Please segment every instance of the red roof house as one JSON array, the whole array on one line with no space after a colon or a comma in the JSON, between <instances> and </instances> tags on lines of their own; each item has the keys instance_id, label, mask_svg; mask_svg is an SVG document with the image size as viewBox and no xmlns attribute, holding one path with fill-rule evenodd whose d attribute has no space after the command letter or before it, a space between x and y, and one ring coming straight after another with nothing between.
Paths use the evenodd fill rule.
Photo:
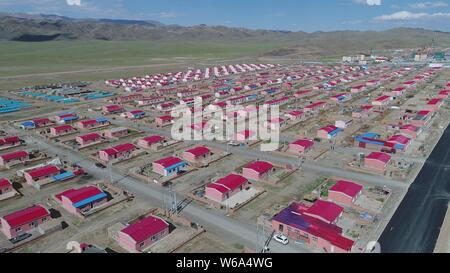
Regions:
<instances>
[{"instance_id":1,"label":"red roof house","mask_svg":"<svg viewBox=\"0 0 450 273\"><path fill-rule=\"evenodd\" d=\"M328 190L328 200L333 202L342 204L351 206L361 194L363 187L355 182L340 180Z\"/></svg>"},{"instance_id":2,"label":"red roof house","mask_svg":"<svg viewBox=\"0 0 450 273\"><path fill-rule=\"evenodd\" d=\"M177 157L171 156L156 161L152 163L153 170L154 172L164 176L168 176L172 174L177 173L183 170L184 168L188 166L188 164L179 158Z\"/></svg>"},{"instance_id":3,"label":"red roof house","mask_svg":"<svg viewBox=\"0 0 450 273\"><path fill-rule=\"evenodd\" d=\"M263 180L267 180L268 178L275 170L274 166L270 163L265 161L256 161L248 164L243 168L242 173L244 177L250 180L260 181Z\"/></svg>"},{"instance_id":4,"label":"red roof house","mask_svg":"<svg viewBox=\"0 0 450 273\"><path fill-rule=\"evenodd\" d=\"M102 110L104 114L109 114L120 113L124 111L123 107L119 105L107 105L102 107Z\"/></svg>"},{"instance_id":5,"label":"red roof house","mask_svg":"<svg viewBox=\"0 0 450 273\"><path fill-rule=\"evenodd\" d=\"M401 133L406 135L412 138L417 138L418 136L421 132L422 131L420 127L409 124L408 124L400 127L400 131Z\"/></svg>"},{"instance_id":6,"label":"red roof house","mask_svg":"<svg viewBox=\"0 0 450 273\"><path fill-rule=\"evenodd\" d=\"M314 141L307 139L299 139L289 144L288 152L294 154L302 154L307 152L313 147L314 143Z\"/></svg>"},{"instance_id":7,"label":"red roof house","mask_svg":"<svg viewBox=\"0 0 450 273\"><path fill-rule=\"evenodd\" d=\"M146 149L151 148L155 148L155 145L158 145L163 143L167 140L163 137L158 135L151 135L153 136L149 136L139 139L137 145L142 148Z\"/></svg>"},{"instance_id":8,"label":"red roof house","mask_svg":"<svg viewBox=\"0 0 450 273\"><path fill-rule=\"evenodd\" d=\"M33 185L35 181L43 180L51 177L56 175L60 173L60 169L54 165L48 165L46 166L41 167L34 169L26 171L25 171L24 175L26 180L28 184Z\"/></svg>"},{"instance_id":9,"label":"red roof house","mask_svg":"<svg viewBox=\"0 0 450 273\"><path fill-rule=\"evenodd\" d=\"M155 216L148 216L143 219L131 224L130 224L121 230L118 235L118 243L125 249L130 252L141 252L161 239L169 234L169 224L165 221Z\"/></svg>"},{"instance_id":10,"label":"red roof house","mask_svg":"<svg viewBox=\"0 0 450 273\"><path fill-rule=\"evenodd\" d=\"M0 138L0 148L4 148L16 146L16 145L21 144L21 141L19 137L17 136L12 136L10 137Z\"/></svg>"},{"instance_id":11,"label":"red roof house","mask_svg":"<svg viewBox=\"0 0 450 273\"><path fill-rule=\"evenodd\" d=\"M203 160L211 156L212 154L211 150L208 148L204 146L200 146L188 150L184 152L183 152L181 157L185 160L191 162L196 162L200 160Z\"/></svg>"},{"instance_id":12,"label":"red roof house","mask_svg":"<svg viewBox=\"0 0 450 273\"><path fill-rule=\"evenodd\" d=\"M60 125L62 126L58 126L51 128L50 127L50 131L51 135L55 136L59 136L71 133L76 131L76 129L70 125Z\"/></svg>"},{"instance_id":13,"label":"red roof house","mask_svg":"<svg viewBox=\"0 0 450 273\"><path fill-rule=\"evenodd\" d=\"M444 103L444 101L440 98L434 98L430 100L429 100L425 108L430 111L437 111L441 108Z\"/></svg>"},{"instance_id":14,"label":"red roof house","mask_svg":"<svg viewBox=\"0 0 450 273\"><path fill-rule=\"evenodd\" d=\"M101 136L99 133L91 133L89 134L83 135L76 137L76 141L81 147L100 141L102 137Z\"/></svg>"},{"instance_id":15,"label":"red roof house","mask_svg":"<svg viewBox=\"0 0 450 273\"><path fill-rule=\"evenodd\" d=\"M55 196L58 200L59 199L63 207L68 211L74 214L85 213L100 205L105 203L107 200L107 195L101 190L95 186L87 186L77 189L70 189L63 192Z\"/></svg>"},{"instance_id":16,"label":"red roof house","mask_svg":"<svg viewBox=\"0 0 450 273\"><path fill-rule=\"evenodd\" d=\"M208 184L205 189L205 195L206 197L215 201L222 202L228 199L241 191L248 186L248 180L244 177L240 175L236 174L231 174L227 176L220 179L215 182Z\"/></svg>"},{"instance_id":17,"label":"red roof house","mask_svg":"<svg viewBox=\"0 0 450 273\"><path fill-rule=\"evenodd\" d=\"M130 157L131 155L137 148L134 144L130 143L124 143L126 144L122 144L109 148L99 151L98 154L99 158L103 161L108 162L115 159L125 159Z\"/></svg>"},{"instance_id":18,"label":"red roof house","mask_svg":"<svg viewBox=\"0 0 450 273\"><path fill-rule=\"evenodd\" d=\"M306 211L308 211L308 207L299 203L292 203L290 206L284 209L272 218L272 228L275 232L283 234L293 239L313 248L323 250L330 253L346 253L351 252L354 244L352 240L347 238L342 235L342 229L334 224L327 223L317 218L306 215Z\"/></svg>"},{"instance_id":19,"label":"red roof house","mask_svg":"<svg viewBox=\"0 0 450 273\"><path fill-rule=\"evenodd\" d=\"M317 200L314 204L305 211L304 214L318 219L326 223L331 224L335 224L342 215L343 211L343 207L331 202L321 200Z\"/></svg>"},{"instance_id":20,"label":"red roof house","mask_svg":"<svg viewBox=\"0 0 450 273\"><path fill-rule=\"evenodd\" d=\"M36 228L41 224L50 220L50 213L47 209L40 205L33 205L33 206L11 213L0 218L1 227L1 231L5 234L8 239L14 238L30 231Z\"/></svg>"},{"instance_id":21,"label":"red roof house","mask_svg":"<svg viewBox=\"0 0 450 273\"><path fill-rule=\"evenodd\" d=\"M387 166L391 160L391 156L387 154L379 152L373 152L366 156L364 164L366 168L373 169L379 171L384 171L386 170Z\"/></svg>"},{"instance_id":22,"label":"red roof house","mask_svg":"<svg viewBox=\"0 0 450 273\"><path fill-rule=\"evenodd\" d=\"M0 178L0 197L5 194L12 192L14 189L12 184L11 181L5 178Z\"/></svg>"},{"instance_id":23,"label":"red roof house","mask_svg":"<svg viewBox=\"0 0 450 273\"><path fill-rule=\"evenodd\" d=\"M25 151L15 151L17 152L13 152L5 154L0 155L0 166L4 166L9 165L9 166L25 162L26 161L29 159L29 153Z\"/></svg>"}]
</instances>

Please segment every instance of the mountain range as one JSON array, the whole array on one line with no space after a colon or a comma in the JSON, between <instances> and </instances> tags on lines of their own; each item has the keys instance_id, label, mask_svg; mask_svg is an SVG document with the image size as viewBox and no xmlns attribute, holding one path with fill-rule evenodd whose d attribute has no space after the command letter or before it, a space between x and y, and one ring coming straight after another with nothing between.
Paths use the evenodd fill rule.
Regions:
<instances>
[{"instance_id":1,"label":"mountain range","mask_svg":"<svg viewBox=\"0 0 450 273\"><path fill-rule=\"evenodd\" d=\"M54 15L32 14L18 14L0 13L0 40L31 42L37 42L57 40L68 40L143 41L172 40L178 41L183 40L214 40L239 41L244 40L267 41L278 41L283 42L287 45L270 53L274 55L286 55L301 50L337 53L347 50L364 50L371 49L375 50L422 47L433 43L437 46L448 46L450 42L450 33L416 28L398 28L382 31L350 31L316 32L312 33L270 30L254 30L242 28L200 25L192 26L166 25L156 21L104 19L77 19Z\"/></svg>"}]
</instances>

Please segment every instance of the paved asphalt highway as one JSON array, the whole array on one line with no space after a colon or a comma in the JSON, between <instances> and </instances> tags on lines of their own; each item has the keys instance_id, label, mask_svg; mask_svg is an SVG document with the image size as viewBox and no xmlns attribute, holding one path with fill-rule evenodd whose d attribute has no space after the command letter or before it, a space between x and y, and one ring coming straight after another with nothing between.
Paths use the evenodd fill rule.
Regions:
<instances>
[{"instance_id":1,"label":"paved asphalt highway","mask_svg":"<svg viewBox=\"0 0 450 273\"><path fill-rule=\"evenodd\" d=\"M448 206L450 199L450 125L445 131L443 135L405 196L397 210L383 232L379 240L382 252L387 253L432 253L435 247L439 234Z\"/></svg>"}]
</instances>

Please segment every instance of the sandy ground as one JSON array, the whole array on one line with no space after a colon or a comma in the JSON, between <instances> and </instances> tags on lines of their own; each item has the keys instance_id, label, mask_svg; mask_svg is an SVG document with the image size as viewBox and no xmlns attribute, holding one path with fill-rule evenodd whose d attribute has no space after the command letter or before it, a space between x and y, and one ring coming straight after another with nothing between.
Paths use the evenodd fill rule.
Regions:
<instances>
[{"instance_id":1,"label":"sandy ground","mask_svg":"<svg viewBox=\"0 0 450 273\"><path fill-rule=\"evenodd\" d=\"M450 251L450 206L446 214L443 225L442 225L440 234L435 248L434 253L449 253Z\"/></svg>"}]
</instances>

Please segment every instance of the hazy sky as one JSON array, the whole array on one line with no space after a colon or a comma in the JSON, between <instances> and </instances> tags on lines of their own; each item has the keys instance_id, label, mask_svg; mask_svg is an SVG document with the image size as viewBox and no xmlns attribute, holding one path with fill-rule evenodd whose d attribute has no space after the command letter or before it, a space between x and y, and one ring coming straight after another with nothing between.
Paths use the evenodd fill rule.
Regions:
<instances>
[{"instance_id":1,"label":"hazy sky","mask_svg":"<svg viewBox=\"0 0 450 273\"><path fill-rule=\"evenodd\" d=\"M268 29L302 31L325 31L349 29L362 30L380 30L395 27L407 26L412 27L422 27L435 30L450 31L450 1L390 0L0 0L0 12L20 12L54 14L80 18L109 18L157 20L167 24L192 25L202 24L241 27L256 29Z\"/></svg>"}]
</instances>

